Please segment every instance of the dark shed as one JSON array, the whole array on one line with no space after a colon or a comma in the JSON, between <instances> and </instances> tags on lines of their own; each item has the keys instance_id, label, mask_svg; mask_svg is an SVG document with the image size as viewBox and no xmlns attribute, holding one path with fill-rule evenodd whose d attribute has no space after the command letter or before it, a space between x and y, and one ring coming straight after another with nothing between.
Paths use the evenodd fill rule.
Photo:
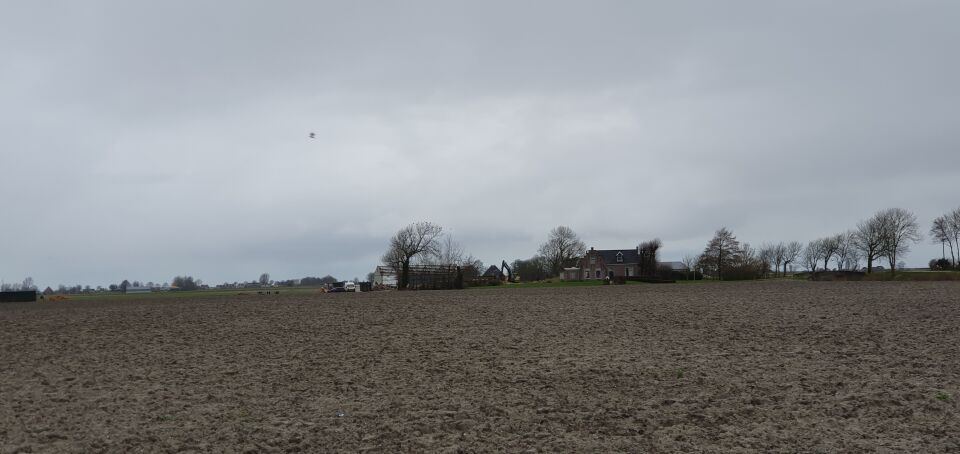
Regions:
<instances>
[{"instance_id":1,"label":"dark shed","mask_svg":"<svg viewBox=\"0 0 960 454\"><path fill-rule=\"evenodd\" d=\"M28 291L6 291L0 292L0 303L17 302L33 302L37 301L37 290L30 290Z\"/></svg>"}]
</instances>

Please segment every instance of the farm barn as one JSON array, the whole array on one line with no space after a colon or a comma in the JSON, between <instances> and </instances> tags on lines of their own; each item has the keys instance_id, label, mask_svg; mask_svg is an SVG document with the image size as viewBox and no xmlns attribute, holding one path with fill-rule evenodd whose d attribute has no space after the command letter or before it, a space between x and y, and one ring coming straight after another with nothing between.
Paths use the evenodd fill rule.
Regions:
<instances>
[{"instance_id":1,"label":"farm barn","mask_svg":"<svg viewBox=\"0 0 960 454\"><path fill-rule=\"evenodd\" d=\"M429 289L447 289L462 288L464 275L474 275L475 271L471 265L460 267L456 265L410 265L409 270L409 282L408 289L424 290ZM375 273L374 282L380 285L395 287L399 281L400 270L391 266L378 266Z\"/></svg>"},{"instance_id":2,"label":"farm barn","mask_svg":"<svg viewBox=\"0 0 960 454\"><path fill-rule=\"evenodd\" d=\"M38 292L35 290L30 290L28 291L6 291L0 292L0 303L19 302L36 302Z\"/></svg>"}]
</instances>

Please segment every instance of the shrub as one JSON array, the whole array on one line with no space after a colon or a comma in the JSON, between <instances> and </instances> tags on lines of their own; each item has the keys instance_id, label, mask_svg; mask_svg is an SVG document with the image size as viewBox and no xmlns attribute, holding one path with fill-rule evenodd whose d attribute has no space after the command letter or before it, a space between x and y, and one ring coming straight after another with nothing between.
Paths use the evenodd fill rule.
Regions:
<instances>
[{"instance_id":1,"label":"shrub","mask_svg":"<svg viewBox=\"0 0 960 454\"><path fill-rule=\"evenodd\" d=\"M928 265L931 271L941 271L950 270L952 267L950 261L944 258L938 259L931 259Z\"/></svg>"}]
</instances>

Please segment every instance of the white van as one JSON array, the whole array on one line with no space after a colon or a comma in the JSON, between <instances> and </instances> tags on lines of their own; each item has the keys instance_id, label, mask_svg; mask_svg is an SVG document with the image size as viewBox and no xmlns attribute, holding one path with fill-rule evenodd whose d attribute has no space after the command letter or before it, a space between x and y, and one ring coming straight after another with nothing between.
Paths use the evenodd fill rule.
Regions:
<instances>
[{"instance_id":1,"label":"white van","mask_svg":"<svg viewBox=\"0 0 960 454\"><path fill-rule=\"evenodd\" d=\"M344 285L344 290L347 292L356 292L357 288L355 283L353 282L346 282Z\"/></svg>"}]
</instances>

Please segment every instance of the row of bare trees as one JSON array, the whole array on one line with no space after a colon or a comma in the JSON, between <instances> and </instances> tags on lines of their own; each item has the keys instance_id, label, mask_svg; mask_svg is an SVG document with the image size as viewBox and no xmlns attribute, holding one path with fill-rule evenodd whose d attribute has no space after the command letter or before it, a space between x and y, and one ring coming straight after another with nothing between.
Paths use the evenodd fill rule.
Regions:
<instances>
[{"instance_id":1,"label":"row of bare trees","mask_svg":"<svg viewBox=\"0 0 960 454\"><path fill-rule=\"evenodd\" d=\"M859 222L855 228L838 234L821 238L811 241L804 247L800 256L804 266L811 271L828 270L832 260L837 270L858 270L861 263L866 262L866 272L872 273L878 260L885 259L893 274L898 266L902 266L902 259L910 250L910 246L922 240L916 216L911 212L902 208L888 208L877 212L871 217Z\"/></svg>"},{"instance_id":2,"label":"row of bare trees","mask_svg":"<svg viewBox=\"0 0 960 454\"><path fill-rule=\"evenodd\" d=\"M858 223L855 229L811 241L805 246L798 241L763 244L759 249L754 249L747 243L740 244L731 230L724 227L717 231L699 257L686 256L683 261L688 267L696 266L705 273L720 279L749 278L762 277L772 269L775 275L786 273L788 265L800 261L809 271L828 270L832 261L836 270L857 270L865 260L868 274L873 272L875 262L884 258L889 265L891 272L895 272L902 259L921 238L916 216L909 211L901 208L890 208L879 211L871 217ZM960 252L960 208L934 221L935 238L951 248L951 256L955 263Z\"/></svg>"},{"instance_id":3,"label":"row of bare trees","mask_svg":"<svg viewBox=\"0 0 960 454\"><path fill-rule=\"evenodd\" d=\"M26 277L22 283L4 283L0 284L0 291L24 291L37 290L37 286L35 285L32 277Z\"/></svg>"},{"instance_id":4,"label":"row of bare trees","mask_svg":"<svg viewBox=\"0 0 960 454\"><path fill-rule=\"evenodd\" d=\"M857 270L863 257L856 245L857 237L855 231L849 230L842 233L813 240L803 249L802 258L804 266L811 271L817 271L819 263L823 263L822 269L829 269L829 264L832 259L835 263L835 270Z\"/></svg>"},{"instance_id":5,"label":"row of bare trees","mask_svg":"<svg viewBox=\"0 0 960 454\"><path fill-rule=\"evenodd\" d=\"M817 239L809 242L803 249L801 256L802 263L809 271L828 270L833 260L835 270L859 270L862 262L866 262L866 272L873 273L876 262L883 259L888 263L891 273L895 273L897 266L903 266L902 258L910 251L911 246L922 240L916 216L911 212L902 208L888 208L877 212L871 217L859 222L855 228L838 234Z\"/></svg>"},{"instance_id":6,"label":"row of bare trees","mask_svg":"<svg viewBox=\"0 0 960 454\"><path fill-rule=\"evenodd\" d=\"M891 273L895 273L897 267L902 265L902 259L910 250L910 246L922 240L916 216L908 210L901 208L888 208L877 212L871 217L858 223L854 229L835 235L813 240L804 249L802 259L806 268L812 271L829 269L829 264L833 259L836 270L857 270L862 262L866 261L866 272L872 273L878 260L883 259L889 264ZM823 267L818 266L822 261Z\"/></svg>"},{"instance_id":7,"label":"row of bare trees","mask_svg":"<svg viewBox=\"0 0 960 454\"><path fill-rule=\"evenodd\" d=\"M754 248L748 243L741 243L730 229L723 227L716 231L704 250L696 259L690 256L684 257L683 262L687 267L699 269L703 274L719 279L753 279L766 276L773 264L778 270L781 263L794 261L795 257L786 257L790 248L790 244L765 245L759 249Z\"/></svg>"},{"instance_id":8,"label":"row of bare trees","mask_svg":"<svg viewBox=\"0 0 960 454\"><path fill-rule=\"evenodd\" d=\"M804 247L802 243L797 241L789 242L767 243L762 245L759 251L759 255L762 260L773 267L774 276L785 276L789 265L799 260Z\"/></svg>"}]
</instances>

